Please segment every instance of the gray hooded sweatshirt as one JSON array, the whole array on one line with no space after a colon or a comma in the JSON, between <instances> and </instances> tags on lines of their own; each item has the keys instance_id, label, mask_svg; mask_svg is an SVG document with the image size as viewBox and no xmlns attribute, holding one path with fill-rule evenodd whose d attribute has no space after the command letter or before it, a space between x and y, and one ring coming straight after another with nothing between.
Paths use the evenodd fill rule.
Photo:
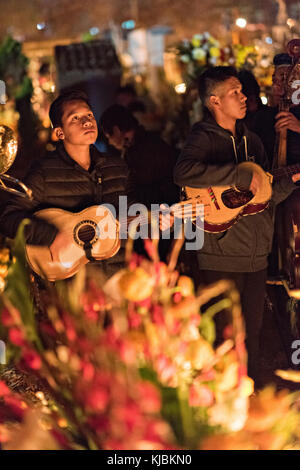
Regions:
<instances>
[{"instance_id":1,"label":"gray hooded sweatshirt","mask_svg":"<svg viewBox=\"0 0 300 470\"><path fill-rule=\"evenodd\" d=\"M245 161L252 161L260 165L263 169L268 170L268 159L262 143L258 136L247 129L242 122L237 121L237 128L236 137L218 125L212 116L207 116L204 120L194 125L180 156L174 170L174 182L182 187L186 186L202 188L212 186L232 185L242 190L249 189L253 173L238 164ZM199 269L230 272L255 272L267 268L267 258L272 246L275 206L288 197L296 186L288 175L273 183L273 190L272 197L268 206L264 211L253 215L243 216L227 231L219 233L204 233L204 247L197 252Z\"/></svg>"}]
</instances>

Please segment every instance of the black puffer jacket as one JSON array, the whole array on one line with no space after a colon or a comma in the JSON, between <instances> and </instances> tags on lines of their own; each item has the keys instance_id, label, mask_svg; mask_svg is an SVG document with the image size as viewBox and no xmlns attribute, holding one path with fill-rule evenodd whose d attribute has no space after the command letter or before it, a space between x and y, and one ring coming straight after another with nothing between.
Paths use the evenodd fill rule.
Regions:
<instances>
[{"instance_id":1,"label":"black puffer jacket","mask_svg":"<svg viewBox=\"0 0 300 470\"><path fill-rule=\"evenodd\" d=\"M30 202L21 197L14 197L5 207L0 217L1 233L14 239L19 225L24 218L31 218L31 224L27 226L26 239L29 244L50 246L58 232L56 227L34 216L35 211L51 207L64 209L73 212L78 212L92 205L107 203L111 204L118 210L119 195L128 195L128 204L134 199L133 188L126 163L121 158L99 153L93 145L90 149L91 165L89 172L85 170L72 159L65 150L63 144L59 143L55 151L31 168L24 182L33 192L34 201Z\"/></svg>"}]
</instances>

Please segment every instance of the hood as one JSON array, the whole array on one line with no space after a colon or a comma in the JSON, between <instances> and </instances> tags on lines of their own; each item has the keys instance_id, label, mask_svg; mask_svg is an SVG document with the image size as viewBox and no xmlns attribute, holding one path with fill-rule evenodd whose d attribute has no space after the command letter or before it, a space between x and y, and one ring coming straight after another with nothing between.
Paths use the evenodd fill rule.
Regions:
<instances>
[{"instance_id":1,"label":"hood","mask_svg":"<svg viewBox=\"0 0 300 470\"><path fill-rule=\"evenodd\" d=\"M195 124L195 127L200 130L207 132L211 132L223 137L229 140L231 140L234 152L235 160L236 163L239 163L238 152L238 148L240 148L240 145L243 145L245 150L245 160L248 161L248 144L249 132L246 126L242 120L237 120L236 125L236 137L230 131L223 128L218 124L210 112L206 109L203 120Z\"/></svg>"},{"instance_id":2,"label":"hood","mask_svg":"<svg viewBox=\"0 0 300 470\"><path fill-rule=\"evenodd\" d=\"M230 131L223 128L218 124L211 113L206 109L203 120L194 125L206 131L213 132L217 134L230 139L234 135ZM239 142L244 136L247 138L249 137L249 132L246 126L242 120L237 120L236 125L236 138Z\"/></svg>"}]
</instances>

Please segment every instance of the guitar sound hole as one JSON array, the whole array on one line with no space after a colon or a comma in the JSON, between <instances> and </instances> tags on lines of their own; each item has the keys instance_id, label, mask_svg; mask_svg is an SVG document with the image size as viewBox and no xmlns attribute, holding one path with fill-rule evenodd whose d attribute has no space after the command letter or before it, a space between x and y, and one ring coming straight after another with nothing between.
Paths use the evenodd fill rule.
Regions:
<instances>
[{"instance_id":1,"label":"guitar sound hole","mask_svg":"<svg viewBox=\"0 0 300 470\"><path fill-rule=\"evenodd\" d=\"M80 227L77 234L79 240L84 243L88 243L93 240L93 239L95 236L95 228L89 225L85 225L85 226Z\"/></svg>"},{"instance_id":2,"label":"guitar sound hole","mask_svg":"<svg viewBox=\"0 0 300 470\"><path fill-rule=\"evenodd\" d=\"M252 192L250 191L237 191L233 189L230 189L223 192L221 197L223 204L227 207L231 209L233 209L244 206L252 200L254 196Z\"/></svg>"}]
</instances>

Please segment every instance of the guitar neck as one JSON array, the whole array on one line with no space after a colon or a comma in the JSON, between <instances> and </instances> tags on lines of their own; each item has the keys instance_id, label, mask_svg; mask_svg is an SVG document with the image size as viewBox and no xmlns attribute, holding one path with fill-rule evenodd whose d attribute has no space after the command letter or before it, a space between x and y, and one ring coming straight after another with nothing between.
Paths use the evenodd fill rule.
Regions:
<instances>
[{"instance_id":1,"label":"guitar neck","mask_svg":"<svg viewBox=\"0 0 300 470\"><path fill-rule=\"evenodd\" d=\"M136 220L140 226L151 224L151 219L158 221L159 215L170 214L176 218L190 218L194 219L197 215L202 217L202 206L201 202L197 200L193 201L185 201L179 202L175 204L169 209L160 209L148 211L148 210L141 211L140 214L133 216L128 216L118 219L121 226L121 230L125 233L128 229L131 223ZM197 205L200 204L200 206Z\"/></svg>"},{"instance_id":2,"label":"guitar neck","mask_svg":"<svg viewBox=\"0 0 300 470\"><path fill-rule=\"evenodd\" d=\"M300 164L295 164L295 165L278 168L274 170L271 172L275 180L279 179L285 176L291 176L295 174L300 172Z\"/></svg>"}]
</instances>

